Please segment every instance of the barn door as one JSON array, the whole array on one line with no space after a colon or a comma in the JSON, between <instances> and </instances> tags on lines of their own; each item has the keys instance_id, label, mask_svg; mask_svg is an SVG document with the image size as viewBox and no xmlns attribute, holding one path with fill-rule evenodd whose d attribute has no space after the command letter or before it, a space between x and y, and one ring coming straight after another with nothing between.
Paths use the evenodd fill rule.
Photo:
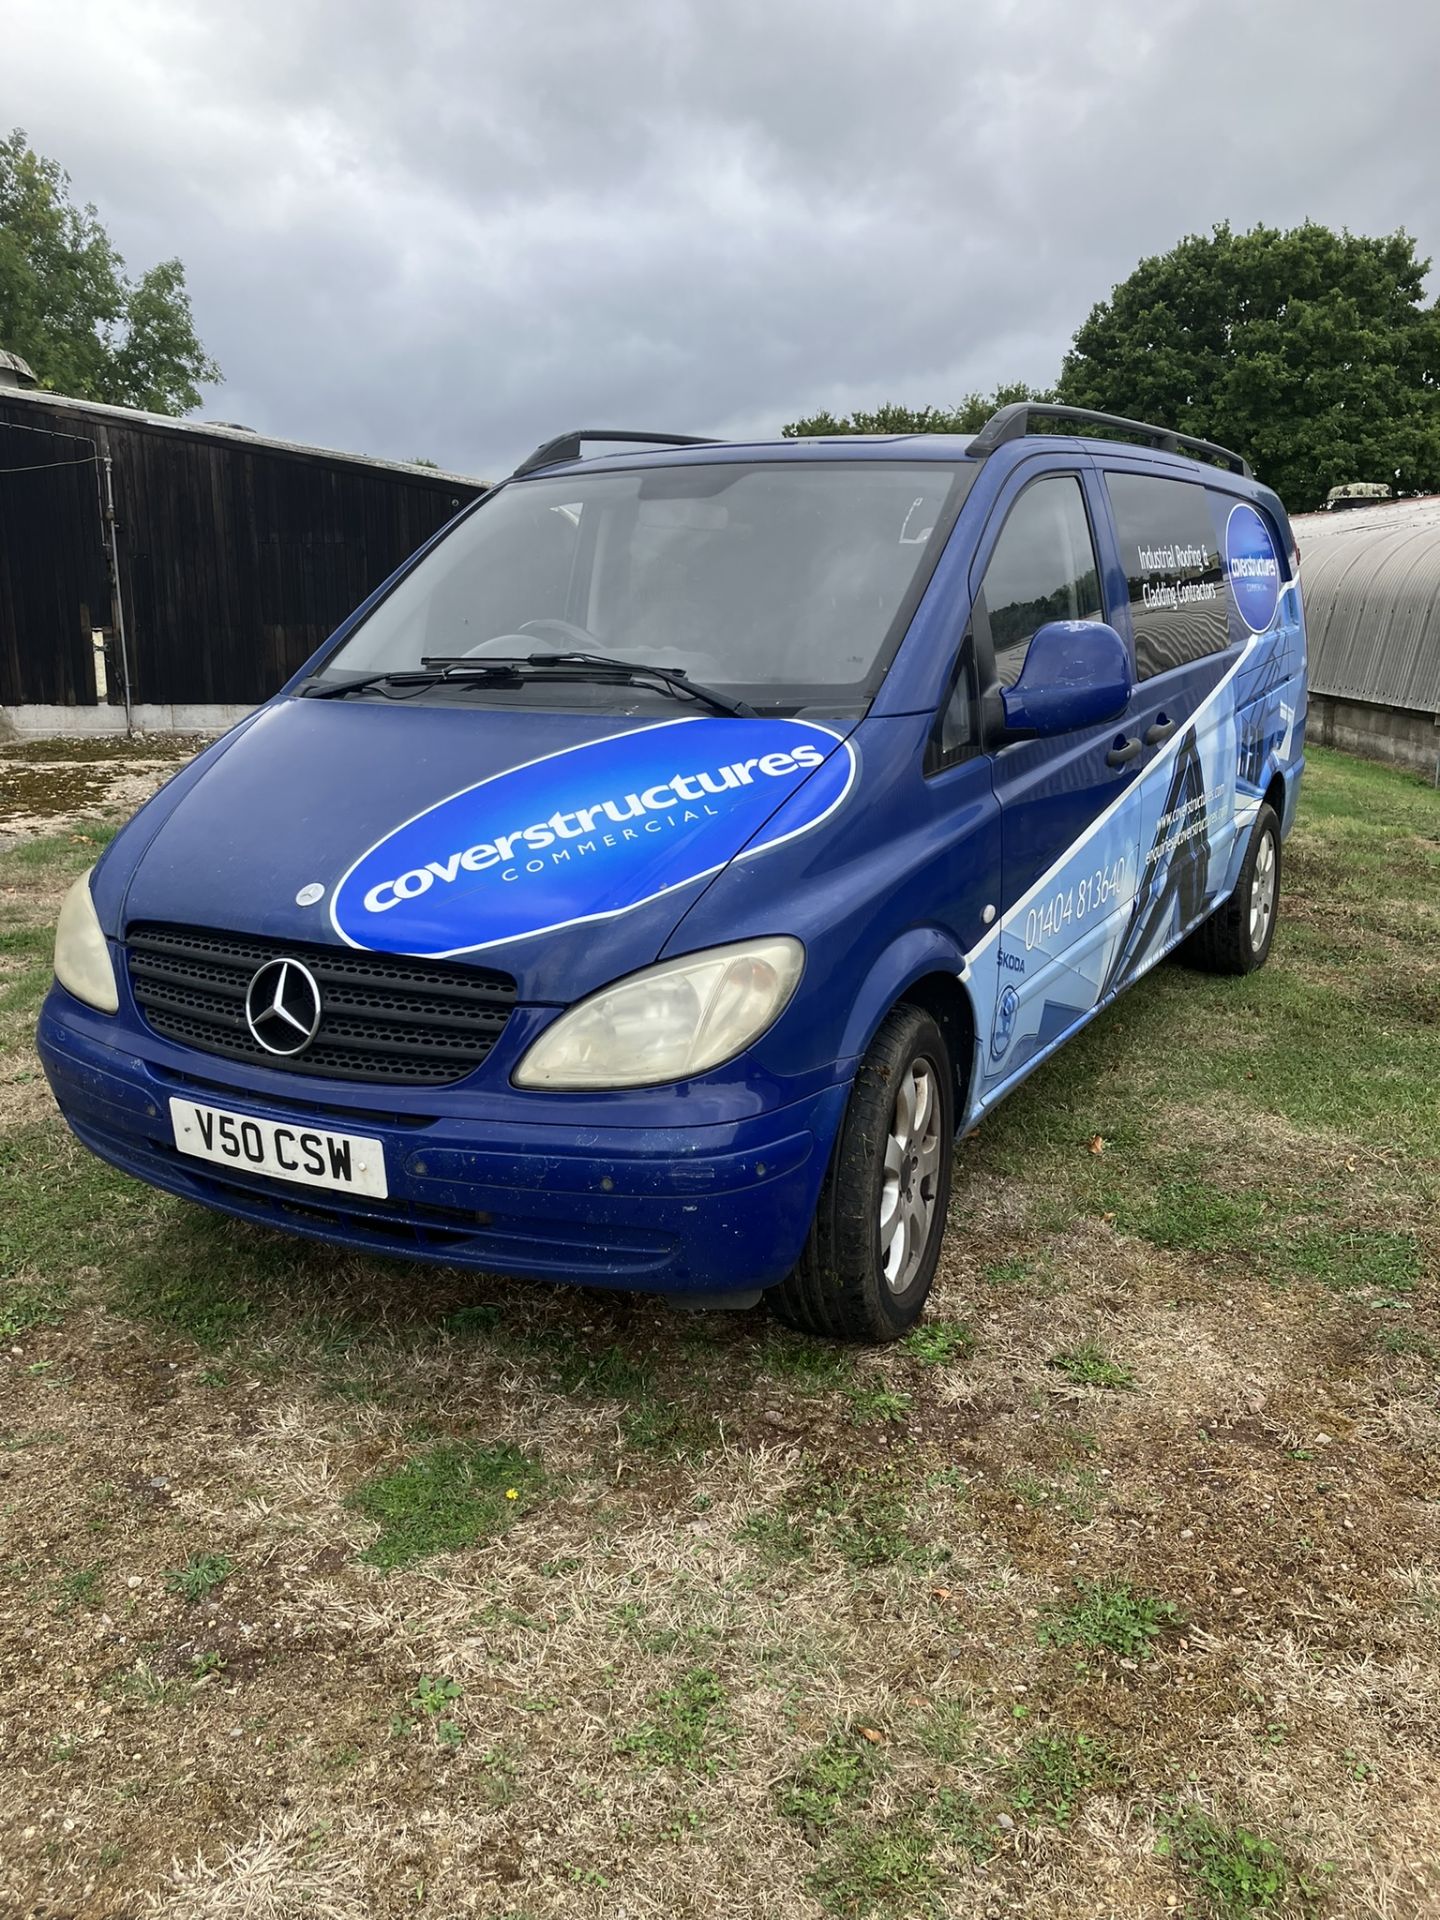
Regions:
<instances>
[{"instance_id":1,"label":"barn door","mask_svg":"<svg viewBox=\"0 0 1440 1920\"><path fill-rule=\"evenodd\" d=\"M14 420L0 402L0 705L56 704L69 706L97 704L99 685L107 685L108 698L120 699L119 672L106 673L94 636L110 627L110 594L97 480L96 448L90 440Z\"/></svg>"}]
</instances>

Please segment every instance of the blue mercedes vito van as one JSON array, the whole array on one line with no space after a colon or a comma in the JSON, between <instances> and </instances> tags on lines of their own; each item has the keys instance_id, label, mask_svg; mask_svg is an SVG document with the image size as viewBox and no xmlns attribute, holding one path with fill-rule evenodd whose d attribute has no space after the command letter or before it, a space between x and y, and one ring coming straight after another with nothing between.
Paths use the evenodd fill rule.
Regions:
<instances>
[{"instance_id":1,"label":"blue mercedes vito van","mask_svg":"<svg viewBox=\"0 0 1440 1920\"><path fill-rule=\"evenodd\" d=\"M544 446L386 582L277 696L200 755L135 817L65 900L38 1042L54 1094L77 1137L106 1160L157 1186L242 1217L361 1249L725 1306L769 1298L784 1321L823 1334L883 1341L913 1325L929 1291L944 1232L954 1139L1172 948L1208 969L1243 974L1267 958L1302 765L1307 670L1296 551L1283 506L1234 453L1162 428L1047 405L1001 410L974 440L913 436L727 445L632 433L575 434ZM584 441L624 442L624 451L582 459Z\"/></svg>"}]
</instances>

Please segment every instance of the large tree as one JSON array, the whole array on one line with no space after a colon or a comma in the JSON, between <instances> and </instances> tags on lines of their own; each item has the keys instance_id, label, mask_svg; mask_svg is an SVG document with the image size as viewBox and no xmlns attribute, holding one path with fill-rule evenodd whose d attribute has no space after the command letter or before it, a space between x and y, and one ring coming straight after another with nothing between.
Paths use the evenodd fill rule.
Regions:
<instances>
[{"instance_id":1,"label":"large tree","mask_svg":"<svg viewBox=\"0 0 1440 1920\"><path fill-rule=\"evenodd\" d=\"M92 205L77 206L70 197L70 178L58 164L32 151L22 130L0 141L0 346L24 357L45 387L76 397L177 415L200 405L200 384L218 382L221 376L197 336L180 260L164 260L132 280Z\"/></svg>"},{"instance_id":2,"label":"large tree","mask_svg":"<svg viewBox=\"0 0 1440 1920\"><path fill-rule=\"evenodd\" d=\"M1245 454L1260 477L1277 489L1294 511L1319 506L1331 486L1350 481L1382 481L1409 491L1440 488L1440 311L1424 297L1429 261L1417 259L1414 241L1403 232L1372 239L1308 223L1288 231L1261 227L1239 234L1223 223L1207 236L1190 236L1164 256L1146 258L1082 324L1062 367L1058 396L1066 403L1147 419L1220 442Z\"/></svg>"},{"instance_id":3,"label":"large tree","mask_svg":"<svg viewBox=\"0 0 1440 1920\"><path fill-rule=\"evenodd\" d=\"M963 435L976 434L998 408L1020 400L1053 400L1054 394L1031 389L1021 382L999 387L993 397L971 392L954 408L925 407L916 410L888 402L869 412L858 410L849 416L836 418L828 410L782 427L782 436L791 438L861 434L945 433Z\"/></svg>"}]
</instances>

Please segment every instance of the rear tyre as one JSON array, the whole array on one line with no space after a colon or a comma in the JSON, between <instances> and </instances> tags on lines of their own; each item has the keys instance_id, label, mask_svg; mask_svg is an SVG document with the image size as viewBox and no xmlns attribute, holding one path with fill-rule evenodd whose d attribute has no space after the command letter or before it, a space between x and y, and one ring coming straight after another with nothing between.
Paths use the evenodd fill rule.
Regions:
<instances>
[{"instance_id":1,"label":"rear tyre","mask_svg":"<svg viewBox=\"0 0 1440 1920\"><path fill-rule=\"evenodd\" d=\"M1242 976L1264 965L1272 945L1280 901L1281 857L1280 821L1273 807L1263 802L1256 818L1235 890L1195 931L1179 950L1185 964L1214 973Z\"/></svg>"},{"instance_id":2,"label":"rear tyre","mask_svg":"<svg viewBox=\"0 0 1440 1920\"><path fill-rule=\"evenodd\" d=\"M793 1272L767 1294L775 1316L801 1332L878 1344L898 1338L917 1322L929 1293L942 1242L950 1192L954 1118L954 1074L945 1040L934 1020L920 1009L901 1005L888 1014L859 1068L805 1249Z\"/></svg>"}]
</instances>

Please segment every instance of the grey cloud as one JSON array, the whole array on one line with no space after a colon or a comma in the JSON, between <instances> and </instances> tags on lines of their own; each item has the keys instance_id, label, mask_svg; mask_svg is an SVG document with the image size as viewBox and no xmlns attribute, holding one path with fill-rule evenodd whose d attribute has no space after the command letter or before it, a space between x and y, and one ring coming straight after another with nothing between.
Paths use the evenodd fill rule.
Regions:
<instances>
[{"instance_id":1,"label":"grey cloud","mask_svg":"<svg viewBox=\"0 0 1440 1920\"><path fill-rule=\"evenodd\" d=\"M208 410L276 433L495 474L548 434L581 422L766 433L814 406L947 400L1007 378L1050 379L1078 321L1139 258L1221 218L1288 224L1308 216L1370 232L1408 225L1427 250L1440 244L1434 196L1440 141L1431 109L1440 20L1424 0L1363 12L1349 0L1263 8L1232 0L856 4L856 0L621 0L515 5L257 0L247 7L11 0L0 112L66 165L136 265L176 251L186 262L201 331L228 376Z\"/></svg>"}]
</instances>

